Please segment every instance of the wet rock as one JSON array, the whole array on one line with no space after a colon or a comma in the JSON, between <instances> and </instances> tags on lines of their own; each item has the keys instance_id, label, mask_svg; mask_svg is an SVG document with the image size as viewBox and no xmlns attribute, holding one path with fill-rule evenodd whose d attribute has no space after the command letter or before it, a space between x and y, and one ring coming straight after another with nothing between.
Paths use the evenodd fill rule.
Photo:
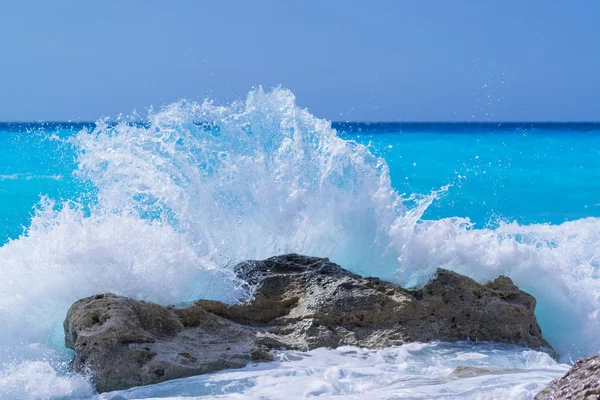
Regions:
<instances>
[{"instance_id":1,"label":"wet rock","mask_svg":"<svg viewBox=\"0 0 600 400\"><path fill-rule=\"evenodd\" d=\"M535 396L534 400L561 400L565 399L574 400L595 400L600 399L600 356L594 356L578 360L565 376L551 382L547 388Z\"/></svg>"},{"instance_id":2,"label":"wet rock","mask_svg":"<svg viewBox=\"0 0 600 400\"><path fill-rule=\"evenodd\" d=\"M249 303L230 306L216 301L201 300L186 308L167 307L109 294L94 296L80 300L71 306L64 324L67 346L75 350L74 367L76 371L89 374L98 391L107 391L154 383L223 369L240 367L252 361L270 360L272 349L310 350L319 347L336 347L344 345L379 348L411 342L474 340L516 343L532 348L552 350L542 336L534 315L535 299L515 286L510 279L502 277L484 285L450 271L440 269L434 279L421 290L408 290L376 278L365 278L351 273L326 259L289 254L260 261L248 261L235 266L236 273L257 290Z\"/></svg>"},{"instance_id":3,"label":"wet rock","mask_svg":"<svg viewBox=\"0 0 600 400\"><path fill-rule=\"evenodd\" d=\"M94 385L99 392L115 390L210 372L221 369L242 367L251 361L255 346L255 331L251 328L234 323L216 315L205 311L202 307L194 306L184 309L179 309L142 302L110 294L105 294L82 299L74 304L69 311L65 322L66 346L76 350L74 365L78 372L90 372Z\"/></svg>"},{"instance_id":4,"label":"wet rock","mask_svg":"<svg viewBox=\"0 0 600 400\"><path fill-rule=\"evenodd\" d=\"M492 374L501 372L503 373L507 372L518 371L517 369L487 367L460 366L457 366L450 375L450 376L458 378L467 378L476 376Z\"/></svg>"}]
</instances>

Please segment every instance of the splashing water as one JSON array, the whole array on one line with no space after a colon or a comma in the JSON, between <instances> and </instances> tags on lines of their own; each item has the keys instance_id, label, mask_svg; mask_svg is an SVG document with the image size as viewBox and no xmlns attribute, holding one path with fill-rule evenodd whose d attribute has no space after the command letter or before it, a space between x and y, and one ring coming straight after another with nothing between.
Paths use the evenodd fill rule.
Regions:
<instances>
[{"instance_id":1,"label":"splashing water","mask_svg":"<svg viewBox=\"0 0 600 400\"><path fill-rule=\"evenodd\" d=\"M0 320L3 324L0 339L0 397L8 396L15 387L26 387L19 397L86 396L92 393L88 383L65 372L69 354L64 348L62 322L71 303L82 297L106 291L165 304L179 304L199 298L211 298L231 303L241 299L242 293L230 267L238 260L263 258L287 252L324 256L357 273L375 275L409 286L423 285L439 267L450 268L483 282L504 273L538 299L538 315L544 334L565 359L600 351L599 301L600 221L593 217L555 225L500 224L496 229L475 229L467 218L421 219L430 204L453 188L446 186L428 195L401 196L392 187L387 162L371 153L367 146L340 138L327 121L321 120L296 106L293 94L280 88L267 93L260 89L250 92L246 101L223 107L211 103L178 102L150 115L147 124L137 124L123 119L116 126L100 120L93 129L84 129L66 142L77 151L77 178L93 186L93 200L57 204L47 197L41 201L26 233L0 248Z\"/></svg>"},{"instance_id":2,"label":"splashing water","mask_svg":"<svg viewBox=\"0 0 600 400\"><path fill-rule=\"evenodd\" d=\"M291 93L280 89L267 94L260 90L250 93L247 103L237 103L227 108L183 102L177 103L152 116L148 128L121 124L112 129L103 124L90 134L79 134L75 141L82 151L79 173L100 188L99 201L101 209L108 212L154 218L169 224L192 246L197 254L207 255L221 263L250 258L259 258L291 251L330 256L350 268L366 270L384 262L390 242L388 230L404 210L400 197L392 190L386 163L369 153L366 147L340 139L327 123L296 107ZM409 225L414 225L419 216L415 209ZM392 261L398 256L390 251L387 261Z\"/></svg>"}]
</instances>

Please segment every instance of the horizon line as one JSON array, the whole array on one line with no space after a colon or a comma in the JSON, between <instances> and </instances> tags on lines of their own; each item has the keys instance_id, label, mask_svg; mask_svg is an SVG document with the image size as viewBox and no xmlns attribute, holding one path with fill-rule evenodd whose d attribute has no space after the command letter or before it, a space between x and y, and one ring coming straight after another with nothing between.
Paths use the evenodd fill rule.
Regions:
<instances>
[{"instance_id":1,"label":"horizon line","mask_svg":"<svg viewBox=\"0 0 600 400\"><path fill-rule=\"evenodd\" d=\"M361 124L365 125L372 124L485 124L489 125L496 124L600 124L600 120L596 121L572 120L549 120L543 121L539 120L523 121L446 121L428 121L424 120L406 121L395 121L391 120L383 121L347 121L329 120L325 119L333 124ZM68 120L64 121L58 120L46 121L42 120L32 121L18 121L0 121L0 125L17 124L96 124L97 121L76 121ZM127 122L144 123L148 121L138 120L140 121L129 121ZM115 123L118 121L108 120L109 123Z\"/></svg>"}]
</instances>

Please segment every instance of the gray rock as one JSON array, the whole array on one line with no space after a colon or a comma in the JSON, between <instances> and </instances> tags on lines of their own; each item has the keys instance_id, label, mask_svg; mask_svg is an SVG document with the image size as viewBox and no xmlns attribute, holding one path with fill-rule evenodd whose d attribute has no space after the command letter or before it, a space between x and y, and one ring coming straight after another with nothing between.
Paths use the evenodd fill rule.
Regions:
<instances>
[{"instance_id":1,"label":"gray rock","mask_svg":"<svg viewBox=\"0 0 600 400\"><path fill-rule=\"evenodd\" d=\"M595 400L600 399L600 356L596 355L578 360L565 376L551 382L547 388L535 396L534 400L560 400L564 399L575 400Z\"/></svg>"},{"instance_id":2,"label":"gray rock","mask_svg":"<svg viewBox=\"0 0 600 400\"><path fill-rule=\"evenodd\" d=\"M74 367L76 371L89 374L98 391L111 391L224 369L240 367L252 361L270 360L272 349L310 350L319 347L336 347L344 345L379 348L411 342L474 340L517 343L531 348L553 350L543 338L534 315L535 298L515 287L510 279L502 277L483 285L453 272L440 269L434 279L422 289L410 291L376 278L362 278L325 259L290 254L261 261L244 262L235 267L236 273L256 290L250 303L230 306L216 301L201 300L186 308L167 307L109 294L93 296L77 301L70 309L64 324L67 346L75 351Z\"/></svg>"},{"instance_id":3,"label":"gray rock","mask_svg":"<svg viewBox=\"0 0 600 400\"><path fill-rule=\"evenodd\" d=\"M520 370L516 369L487 367L460 366L457 366L450 375L450 376L458 378L467 378L476 376L492 374L497 373L516 372Z\"/></svg>"}]
</instances>

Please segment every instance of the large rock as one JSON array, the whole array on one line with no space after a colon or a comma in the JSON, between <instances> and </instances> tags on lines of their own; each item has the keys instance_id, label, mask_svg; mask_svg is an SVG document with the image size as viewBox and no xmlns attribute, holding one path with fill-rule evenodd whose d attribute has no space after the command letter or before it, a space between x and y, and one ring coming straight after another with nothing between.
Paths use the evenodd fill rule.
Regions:
<instances>
[{"instance_id":1,"label":"large rock","mask_svg":"<svg viewBox=\"0 0 600 400\"><path fill-rule=\"evenodd\" d=\"M563 377L551 382L548 387L537 395L533 400L595 400L600 399L600 356L596 355L578 360L568 373Z\"/></svg>"},{"instance_id":2,"label":"large rock","mask_svg":"<svg viewBox=\"0 0 600 400\"><path fill-rule=\"evenodd\" d=\"M517 343L531 348L552 350L543 337L534 315L535 299L519 289L505 276L483 285L450 271L440 269L434 279L422 289L411 291L376 278L362 278L325 259L290 254L261 261L244 262L235 267L236 273L256 290L253 300L246 304L228 306L220 302L201 300L186 308L167 307L110 294L99 295L78 300L70 309L64 324L67 346L75 350L74 367L76 371L89 374L98 391L109 391L242 366L253 360L270 360L272 349L308 350L319 347L336 347L344 345L378 348L412 342L473 340Z\"/></svg>"}]
</instances>

